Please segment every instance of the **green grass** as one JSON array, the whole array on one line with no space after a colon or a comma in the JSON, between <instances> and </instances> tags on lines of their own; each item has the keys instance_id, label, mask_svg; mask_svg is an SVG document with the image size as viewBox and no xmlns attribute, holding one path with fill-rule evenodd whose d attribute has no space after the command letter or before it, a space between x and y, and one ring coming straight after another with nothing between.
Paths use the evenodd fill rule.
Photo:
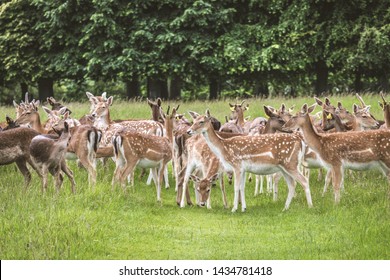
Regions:
<instances>
[{"instance_id":1,"label":"green grass","mask_svg":"<svg viewBox=\"0 0 390 280\"><path fill-rule=\"evenodd\" d=\"M175 202L174 180L170 178L171 188L162 190L162 205L156 202L156 187L146 185L146 177L136 181L136 186L125 195L119 188L111 191L111 181L114 165L111 161L107 167L98 166L98 183L94 191L87 186L87 172L78 168L75 162L69 162L70 167L74 172L77 185L77 193L72 195L67 177L59 195L54 190L53 180L49 180L49 191L42 195L39 179L34 172L31 188L26 192L23 186L23 178L14 165L0 166L0 259L201 259L390 259L390 224L389 187L384 177L377 171L346 173L345 188L340 205L334 205L332 189L322 198L323 180L317 181L317 171L312 171L310 182L314 208L308 209L302 188L297 185L297 195L293 200L288 211L282 212L288 189L282 179L280 183L278 201L273 203L271 195L264 194L254 198L254 182L246 183L247 212L230 213L230 209L224 209L218 183L212 191L212 210L196 207L179 208ZM146 118L150 116L149 108L146 103L123 103L113 104L112 118ZM264 116L262 105L279 106L283 99L261 100L248 100L250 107L247 116ZM221 121L229 112L228 101L211 102L206 105ZM372 105L372 113L379 119L383 118L377 104L380 96L365 96L365 102ZM203 112L205 108L204 102L181 103L180 112L191 110ZM88 111L89 105L73 103L68 105L77 117ZM345 107L350 108L357 99L350 97L331 98L332 102L342 100ZM299 106L306 102L313 104L312 98L285 101L288 106L295 104ZM230 206L233 200L232 186L227 185L227 193ZM1 113L13 115L13 108L2 108ZM193 188L190 193L194 201Z\"/></svg>"}]
</instances>

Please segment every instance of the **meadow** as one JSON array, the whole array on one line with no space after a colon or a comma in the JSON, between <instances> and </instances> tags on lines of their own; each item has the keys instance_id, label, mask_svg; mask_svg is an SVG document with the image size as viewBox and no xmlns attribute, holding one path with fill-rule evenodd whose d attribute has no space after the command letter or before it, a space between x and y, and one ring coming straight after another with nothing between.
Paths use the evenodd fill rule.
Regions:
<instances>
[{"instance_id":1,"label":"meadow","mask_svg":"<svg viewBox=\"0 0 390 280\"><path fill-rule=\"evenodd\" d=\"M323 179L318 180L316 169L311 172L310 185L314 207L309 209L301 186L297 186L297 193L288 211L282 211L287 195L287 188L283 179L279 184L279 201L273 202L271 194L254 195L254 182L246 182L247 212L230 213L233 200L233 186L226 184L229 208L224 210L219 184L212 190L212 210L196 206L180 209L176 204L173 178L170 173L170 188L162 191L162 205L156 201L156 190L154 185L146 185L146 177L140 179L137 170L135 186L126 193L119 189L112 190L110 186L115 163L109 162L107 166L98 165L98 183L93 191L88 185L87 172L77 166L76 162L68 162L75 175L77 193L72 195L69 182L66 177L60 193L55 193L53 179L49 180L49 191L42 195L40 180L34 172L31 187L25 191L23 176L16 170L16 165L0 166L0 259L9 259L112 260L128 259L133 260L254 260L258 259L275 260L388 260L390 256L390 219L389 186L384 176L378 171L346 173L345 190L342 194L340 204L335 205L332 187L322 198ZM163 107L180 105L179 112L185 113L189 110L203 113L207 107L214 116L224 122L225 116L230 114L228 102L235 103L236 99L210 102L200 101L181 103L177 101L163 102ZM138 118L150 118L150 109L146 102L115 101L111 109L111 119ZM245 114L252 117L264 116L263 104L278 108L283 101L289 107L296 104L295 111L304 103L314 104L313 97L293 99L246 99L250 109ZM65 104L73 111L73 117L79 118L90 110L87 98L83 96L85 102ZM383 119L383 113L378 105L379 95L363 95L365 102L372 105L371 112L378 119ZM332 103L341 101L346 108L352 110L352 104L358 102L354 95L346 96L330 96ZM3 120L6 114L14 116L14 107L0 107L0 116ZM46 118L44 111L40 109L42 119ZM191 186L191 196L194 201L194 191Z\"/></svg>"}]
</instances>

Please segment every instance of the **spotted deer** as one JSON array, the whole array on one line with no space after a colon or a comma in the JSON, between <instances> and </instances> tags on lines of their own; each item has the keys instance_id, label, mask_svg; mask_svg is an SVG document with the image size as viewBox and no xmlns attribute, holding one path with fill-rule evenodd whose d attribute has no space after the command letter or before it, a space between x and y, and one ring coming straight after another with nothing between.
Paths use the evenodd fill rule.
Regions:
<instances>
[{"instance_id":1,"label":"spotted deer","mask_svg":"<svg viewBox=\"0 0 390 280\"><path fill-rule=\"evenodd\" d=\"M331 170L334 193L336 203L340 203L340 187L342 186L344 178L344 169L361 170L366 170L376 168L382 171L386 177L390 180L390 131L382 130L375 130L337 133L323 134L318 134L314 129L311 121L309 115L314 109L314 105L309 107L305 103L299 112L288 121L283 127L287 129L295 129L299 128L303 131L303 136L307 145L316 152L325 167Z\"/></svg>"},{"instance_id":2,"label":"spotted deer","mask_svg":"<svg viewBox=\"0 0 390 280\"><path fill-rule=\"evenodd\" d=\"M109 107L113 104L113 97L111 96L105 101L100 102L94 97L92 97L95 103L94 110L91 115L95 118L94 126L102 130L103 134L102 143L103 146L111 145L111 140L113 136L117 131L125 129L135 132L163 136L163 128L162 124L156 121L152 120L131 120L127 121L115 122L111 120Z\"/></svg>"},{"instance_id":3,"label":"spotted deer","mask_svg":"<svg viewBox=\"0 0 390 280\"><path fill-rule=\"evenodd\" d=\"M112 182L113 188L118 181L125 190L125 181L128 176L132 174L135 167L138 166L144 168L152 168L155 179L157 192L157 201L161 202L161 186L163 181L164 171L167 164L172 159L172 140L173 122L176 112L174 108L171 115L170 115L165 118L165 128L167 132L167 137L141 133L123 130L116 133L112 139L115 155L116 167Z\"/></svg>"},{"instance_id":4,"label":"spotted deer","mask_svg":"<svg viewBox=\"0 0 390 280\"><path fill-rule=\"evenodd\" d=\"M196 119L191 127L188 131L189 135L200 134L203 136L211 150L219 159L225 170L233 172L234 180L234 205L231 212L235 212L238 209L239 197L241 197L242 212L246 210L245 191L245 172L264 175L278 172L282 173L288 185L289 193L283 210L287 210L295 193L295 181L298 181L304 189L309 207L312 207L312 203L309 184L305 177L299 172L298 167L303 151L302 143L300 138L293 134L279 133L281 134L271 134L256 136L240 136L224 139L218 136L212 128L209 119L205 116L201 116Z\"/></svg>"},{"instance_id":5,"label":"spotted deer","mask_svg":"<svg viewBox=\"0 0 390 280\"><path fill-rule=\"evenodd\" d=\"M65 156L71 135L66 121L64 124L64 129L59 138L54 137L50 137L47 135L40 135L36 136L31 140L30 149L31 158L33 166L42 181L42 192L46 192L47 188L48 172L55 178L55 186L58 193L63 182L63 178L61 171L65 173L71 182L71 188L73 193L76 192L73 172L68 167L65 160Z\"/></svg>"},{"instance_id":6,"label":"spotted deer","mask_svg":"<svg viewBox=\"0 0 390 280\"><path fill-rule=\"evenodd\" d=\"M223 203L226 209L228 206L223 177L224 170L219 160L216 156L210 149L204 138L200 135L193 135L187 139L185 146L185 162L181 171L178 176L178 180L177 203L181 208L185 207L185 199L187 200L187 204L192 205L192 202L190 197L188 188L189 180L195 171L200 171L204 180L202 184L196 184L195 189L196 201L199 206L203 206L207 203L207 208L211 209L211 185L212 181L205 178L212 178L216 173L219 177ZM229 133L225 133L225 137L229 137Z\"/></svg>"}]
</instances>

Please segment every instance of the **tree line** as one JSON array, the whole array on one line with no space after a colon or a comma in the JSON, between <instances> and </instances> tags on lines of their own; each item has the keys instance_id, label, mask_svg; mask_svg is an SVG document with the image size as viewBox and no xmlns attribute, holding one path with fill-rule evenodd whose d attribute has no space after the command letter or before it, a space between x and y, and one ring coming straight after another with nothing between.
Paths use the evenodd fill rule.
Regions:
<instances>
[{"instance_id":1,"label":"tree line","mask_svg":"<svg viewBox=\"0 0 390 280\"><path fill-rule=\"evenodd\" d=\"M110 90L126 99L143 96L173 99L186 97L215 99L225 95L237 96L268 96L276 92L292 96L296 95L389 90L390 44L390 9L387 0L351 0L347 1L329 0L184 0L180 1L172 0L10 0L0 2L0 78L1 102L9 102L28 91L36 90L39 100L58 93L64 98L76 99L87 90Z\"/></svg>"}]
</instances>

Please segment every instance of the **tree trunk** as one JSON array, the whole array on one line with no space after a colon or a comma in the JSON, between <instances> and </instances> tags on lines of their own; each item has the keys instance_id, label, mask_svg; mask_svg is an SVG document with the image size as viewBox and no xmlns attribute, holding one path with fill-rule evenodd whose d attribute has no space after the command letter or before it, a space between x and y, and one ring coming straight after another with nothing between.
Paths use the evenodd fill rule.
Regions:
<instances>
[{"instance_id":1,"label":"tree trunk","mask_svg":"<svg viewBox=\"0 0 390 280\"><path fill-rule=\"evenodd\" d=\"M171 100L175 100L180 99L181 95L182 80L181 79L179 76L174 76L171 80L169 86L169 97Z\"/></svg>"},{"instance_id":2,"label":"tree trunk","mask_svg":"<svg viewBox=\"0 0 390 280\"><path fill-rule=\"evenodd\" d=\"M210 79L209 90L209 98L210 100L214 100L218 98L220 90L220 86L218 80L216 78L212 78Z\"/></svg>"},{"instance_id":3,"label":"tree trunk","mask_svg":"<svg viewBox=\"0 0 390 280\"><path fill-rule=\"evenodd\" d=\"M20 82L21 96L21 100L25 100L25 95L28 91L28 86L27 84L22 82L21 84Z\"/></svg>"},{"instance_id":4,"label":"tree trunk","mask_svg":"<svg viewBox=\"0 0 390 280\"><path fill-rule=\"evenodd\" d=\"M140 89L140 85L137 77L136 77L129 81L126 81L125 84L125 90L126 98L129 99L133 99L140 96L141 94Z\"/></svg>"},{"instance_id":5,"label":"tree trunk","mask_svg":"<svg viewBox=\"0 0 390 280\"><path fill-rule=\"evenodd\" d=\"M389 77L385 74L387 73L383 71L379 76L378 79L379 87L379 91L388 92L390 88L389 81Z\"/></svg>"},{"instance_id":6,"label":"tree trunk","mask_svg":"<svg viewBox=\"0 0 390 280\"><path fill-rule=\"evenodd\" d=\"M53 79L47 78L40 78L38 81L38 86L39 100L44 101L46 101L47 97L54 96L53 85Z\"/></svg>"},{"instance_id":7,"label":"tree trunk","mask_svg":"<svg viewBox=\"0 0 390 280\"><path fill-rule=\"evenodd\" d=\"M359 92L361 92L363 88L362 77L362 73L360 68L360 66L356 72L355 71L354 84L354 91Z\"/></svg>"},{"instance_id":8,"label":"tree trunk","mask_svg":"<svg viewBox=\"0 0 390 280\"><path fill-rule=\"evenodd\" d=\"M163 99L168 99L168 88L167 81L148 77L147 80L147 96L152 99L155 99L159 97Z\"/></svg>"},{"instance_id":9,"label":"tree trunk","mask_svg":"<svg viewBox=\"0 0 390 280\"><path fill-rule=\"evenodd\" d=\"M316 77L315 86L315 93L318 95L323 95L323 94L328 92L329 91L328 82L328 78L329 70L325 62L326 61L320 60L315 63L315 73Z\"/></svg>"},{"instance_id":10,"label":"tree trunk","mask_svg":"<svg viewBox=\"0 0 390 280\"><path fill-rule=\"evenodd\" d=\"M254 87L253 91L253 95L256 97L267 98L269 97L269 93L268 84L266 82L262 82L256 81Z\"/></svg>"}]
</instances>

